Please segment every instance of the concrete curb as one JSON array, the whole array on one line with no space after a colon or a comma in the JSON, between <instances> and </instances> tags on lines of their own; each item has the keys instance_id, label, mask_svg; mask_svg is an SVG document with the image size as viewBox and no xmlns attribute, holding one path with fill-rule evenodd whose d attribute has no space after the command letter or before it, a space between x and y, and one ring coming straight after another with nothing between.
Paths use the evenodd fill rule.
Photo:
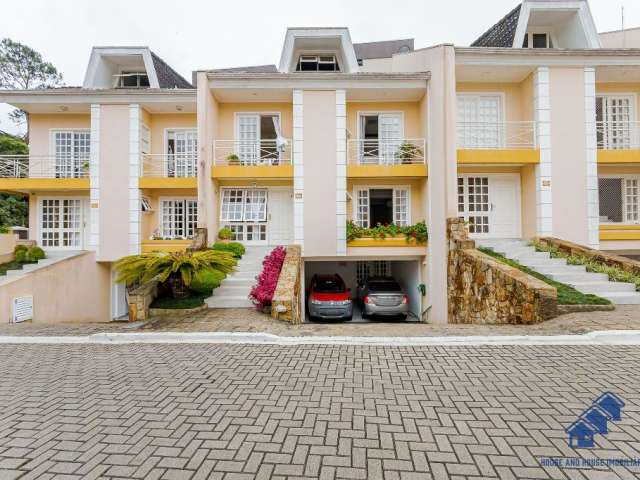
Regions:
<instances>
[{"instance_id":1,"label":"concrete curb","mask_svg":"<svg viewBox=\"0 0 640 480\"><path fill-rule=\"evenodd\" d=\"M267 333L233 332L187 333L175 332L125 333L101 333L84 336L0 336L0 344L40 344L44 345L67 344L112 344L116 345L133 344L218 344L291 346L308 345L383 346L436 346L531 345L640 345L640 330L611 330L591 332L583 335L529 336L524 335L512 336L461 336L435 337L387 337L309 336L279 336Z\"/></svg>"}]
</instances>

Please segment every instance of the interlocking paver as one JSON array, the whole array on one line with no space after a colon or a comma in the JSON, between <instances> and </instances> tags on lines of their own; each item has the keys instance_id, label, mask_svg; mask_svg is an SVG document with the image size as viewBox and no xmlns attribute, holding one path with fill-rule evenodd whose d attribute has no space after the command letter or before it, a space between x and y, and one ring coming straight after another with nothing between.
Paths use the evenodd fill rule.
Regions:
<instances>
[{"instance_id":1,"label":"interlocking paver","mask_svg":"<svg viewBox=\"0 0 640 480\"><path fill-rule=\"evenodd\" d=\"M562 478L575 479L640 478L640 468L615 466L564 468L540 465L541 457L632 458L640 456L640 381L637 376L640 352L636 347L503 346L499 347L363 347L324 345L290 347L237 345L2 345L0 358L0 478L32 478L223 479L261 478L474 479ZM610 435L598 439L598 449L584 451L568 448L564 428L605 389L618 392L627 403L622 421L612 424Z\"/></svg>"}]
</instances>

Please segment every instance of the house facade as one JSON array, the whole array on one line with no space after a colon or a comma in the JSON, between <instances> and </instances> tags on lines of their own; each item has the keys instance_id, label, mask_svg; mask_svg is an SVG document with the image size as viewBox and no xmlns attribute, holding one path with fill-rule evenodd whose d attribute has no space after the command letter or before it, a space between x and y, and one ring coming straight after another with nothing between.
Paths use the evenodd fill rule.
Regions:
<instances>
[{"instance_id":1,"label":"house facade","mask_svg":"<svg viewBox=\"0 0 640 480\"><path fill-rule=\"evenodd\" d=\"M0 158L0 189L30 196L30 238L49 251L86 250L94 253L97 275L110 278L111 288L98 281L104 300L101 318L116 318L126 313L125 290L113 282L112 263L126 255L156 250L173 251L186 248L196 228L206 228L211 242L221 227L230 227L236 239L249 246L301 245L306 283L314 273L340 273L354 292L367 275L393 274L408 293L414 315L435 322L447 322L447 218L465 218L472 238L525 238L552 236L603 250L640 255L640 130L637 116L640 86L640 40L634 31L597 34L587 1L525 0L467 48L446 44L416 49L412 39L353 44L348 28L288 28L278 64L196 71L188 82L146 47L94 47L82 87L0 92L0 100L29 112L30 156ZM351 230L390 224L406 227L426 222L430 237L426 245L398 238L353 238Z\"/></svg>"}]
</instances>

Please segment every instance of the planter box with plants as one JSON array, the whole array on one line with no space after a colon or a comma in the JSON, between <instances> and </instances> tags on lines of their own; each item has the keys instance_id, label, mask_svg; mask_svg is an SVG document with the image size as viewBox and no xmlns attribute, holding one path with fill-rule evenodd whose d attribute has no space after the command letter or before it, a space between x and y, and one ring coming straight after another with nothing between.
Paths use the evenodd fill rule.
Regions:
<instances>
[{"instance_id":1,"label":"planter box with plants","mask_svg":"<svg viewBox=\"0 0 640 480\"><path fill-rule=\"evenodd\" d=\"M349 247L366 246L397 247L410 246L421 246L427 244L428 236L427 228L425 222L420 222L414 225L404 226L397 226L393 224L385 225L381 225L371 228L366 228L358 226L352 221L347 221L347 243Z\"/></svg>"},{"instance_id":2,"label":"planter box with plants","mask_svg":"<svg viewBox=\"0 0 640 480\"><path fill-rule=\"evenodd\" d=\"M30 247L23 245L19 245L14 248L14 258L12 261L0 264L0 276L6 275L6 272L10 270L21 270L25 264L32 264L37 262L46 258L46 255L42 248L35 246Z\"/></svg>"}]
</instances>

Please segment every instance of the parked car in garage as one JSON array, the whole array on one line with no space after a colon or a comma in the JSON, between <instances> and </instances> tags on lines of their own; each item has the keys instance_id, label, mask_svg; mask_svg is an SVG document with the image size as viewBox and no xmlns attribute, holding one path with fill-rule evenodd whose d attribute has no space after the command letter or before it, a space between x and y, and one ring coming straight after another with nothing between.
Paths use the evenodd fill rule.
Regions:
<instances>
[{"instance_id":1,"label":"parked car in garage","mask_svg":"<svg viewBox=\"0 0 640 480\"><path fill-rule=\"evenodd\" d=\"M314 275L311 282L308 297L308 307L310 318L345 320L351 320L353 313L353 305L351 297L351 292L341 277L335 273L330 275Z\"/></svg>"},{"instance_id":2,"label":"parked car in garage","mask_svg":"<svg viewBox=\"0 0 640 480\"><path fill-rule=\"evenodd\" d=\"M395 279L391 277L372 277L366 281L361 291L363 308L363 316L372 316L376 315L393 316L406 316L409 312L409 298Z\"/></svg>"}]
</instances>

